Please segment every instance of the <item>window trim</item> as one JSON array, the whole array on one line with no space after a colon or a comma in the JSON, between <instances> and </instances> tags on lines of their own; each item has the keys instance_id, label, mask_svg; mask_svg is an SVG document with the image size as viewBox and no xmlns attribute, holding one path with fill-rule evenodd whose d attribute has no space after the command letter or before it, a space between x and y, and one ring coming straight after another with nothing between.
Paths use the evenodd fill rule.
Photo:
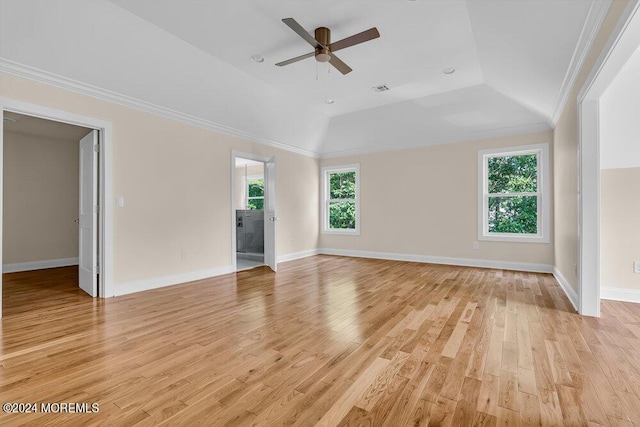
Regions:
<instances>
[{"instance_id":1,"label":"window trim","mask_svg":"<svg viewBox=\"0 0 640 427\"><path fill-rule=\"evenodd\" d=\"M478 154L478 184L479 188L478 197L478 240L485 241L520 242L531 243L550 243L550 202L551 198L550 189L549 143L481 150ZM501 233L488 233L488 202L490 194L488 192L488 159L492 157L525 155L527 154L537 154L537 176L538 188L535 194L538 198L537 203L538 234ZM508 196L516 196L524 193L512 193ZM499 195L503 193L491 193Z\"/></svg>"},{"instance_id":2,"label":"window trim","mask_svg":"<svg viewBox=\"0 0 640 427\"><path fill-rule=\"evenodd\" d=\"M322 204L321 208L322 214L322 228L321 233L326 234L351 235L360 235L360 164L350 164L348 165L330 166L321 168L321 182L322 188L321 192L322 198ZM355 217L356 225L355 229L335 229L329 228L329 206L332 199L328 199L329 193L329 174L336 173L342 173L345 172L355 172L356 179L355 186L355 199L341 199L344 201L352 201L355 205Z\"/></svg>"}]
</instances>

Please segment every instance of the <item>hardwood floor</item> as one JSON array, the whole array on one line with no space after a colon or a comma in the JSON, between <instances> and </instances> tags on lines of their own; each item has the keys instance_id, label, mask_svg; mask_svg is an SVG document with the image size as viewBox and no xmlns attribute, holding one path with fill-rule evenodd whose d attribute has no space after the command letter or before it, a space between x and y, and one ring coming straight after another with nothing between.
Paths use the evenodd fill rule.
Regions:
<instances>
[{"instance_id":1,"label":"hardwood floor","mask_svg":"<svg viewBox=\"0 0 640 427\"><path fill-rule=\"evenodd\" d=\"M287 425L517 425L640 425L640 306L604 300L601 319L578 316L551 275L365 259L317 256L284 264L276 275L263 267L213 279L104 300L92 300L76 288L76 271L72 268L5 274L0 362L1 402L48 403L74 402L100 404L98 413L60 413L0 414L0 425L40 424L45 425Z\"/></svg>"}]
</instances>

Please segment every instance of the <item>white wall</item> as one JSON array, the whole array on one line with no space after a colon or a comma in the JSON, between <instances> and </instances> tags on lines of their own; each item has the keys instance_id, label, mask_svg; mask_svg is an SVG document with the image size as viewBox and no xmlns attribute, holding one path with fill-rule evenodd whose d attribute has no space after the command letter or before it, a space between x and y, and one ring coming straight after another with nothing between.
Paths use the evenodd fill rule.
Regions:
<instances>
[{"instance_id":1,"label":"white wall","mask_svg":"<svg viewBox=\"0 0 640 427\"><path fill-rule=\"evenodd\" d=\"M632 56L600 99L600 161L601 169L611 169L640 167L640 77L640 49Z\"/></svg>"},{"instance_id":2,"label":"white wall","mask_svg":"<svg viewBox=\"0 0 640 427\"><path fill-rule=\"evenodd\" d=\"M78 225L74 221L78 216L78 200L79 194L78 183L79 145L78 141L61 140L4 131L3 179L4 197L3 222L3 265L65 259L78 257Z\"/></svg>"}]
</instances>

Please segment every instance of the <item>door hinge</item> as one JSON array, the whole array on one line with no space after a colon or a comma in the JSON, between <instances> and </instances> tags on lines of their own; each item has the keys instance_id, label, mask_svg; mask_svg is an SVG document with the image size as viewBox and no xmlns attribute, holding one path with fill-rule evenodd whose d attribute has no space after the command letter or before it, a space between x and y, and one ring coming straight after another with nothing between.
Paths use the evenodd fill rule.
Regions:
<instances>
[{"instance_id":1,"label":"door hinge","mask_svg":"<svg viewBox=\"0 0 640 427\"><path fill-rule=\"evenodd\" d=\"M100 152L100 146L99 144L95 144L94 147L94 151L96 152Z\"/></svg>"},{"instance_id":2,"label":"door hinge","mask_svg":"<svg viewBox=\"0 0 640 427\"><path fill-rule=\"evenodd\" d=\"M99 210L99 205L94 205L94 213L98 214L100 209Z\"/></svg>"}]
</instances>

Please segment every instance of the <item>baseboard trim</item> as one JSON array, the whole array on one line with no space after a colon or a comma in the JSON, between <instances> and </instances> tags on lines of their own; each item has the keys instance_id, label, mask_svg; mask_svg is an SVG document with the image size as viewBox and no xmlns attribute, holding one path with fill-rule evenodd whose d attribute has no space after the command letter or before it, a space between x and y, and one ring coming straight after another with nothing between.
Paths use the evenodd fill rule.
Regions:
<instances>
[{"instance_id":1,"label":"baseboard trim","mask_svg":"<svg viewBox=\"0 0 640 427\"><path fill-rule=\"evenodd\" d=\"M318 253L325 255L333 255L354 257L402 261L428 263L460 266L509 270L528 272L553 273L553 266L544 264L522 263L488 260L446 257L409 254L389 253L367 251L359 251L339 249L321 248Z\"/></svg>"},{"instance_id":2,"label":"baseboard trim","mask_svg":"<svg viewBox=\"0 0 640 427\"><path fill-rule=\"evenodd\" d=\"M622 288L606 287L602 286L600 290L601 299L614 300L619 301L636 303L640 303L640 290Z\"/></svg>"},{"instance_id":3,"label":"baseboard trim","mask_svg":"<svg viewBox=\"0 0 640 427\"><path fill-rule=\"evenodd\" d=\"M38 270L52 268L71 266L78 265L79 261L78 257L73 258L53 259L49 260L35 261L18 263L4 264L2 267L2 273L8 273L26 271Z\"/></svg>"},{"instance_id":4,"label":"baseboard trim","mask_svg":"<svg viewBox=\"0 0 640 427\"><path fill-rule=\"evenodd\" d=\"M190 272L148 279L143 279L130 281L117 284L114 287L114 296L118 296L170 286L176 285L228 274L235 272L232 265Z\"/></svg>"},{"instance_id":5,"label":"baseboard trim","mask_svg":"<svg viewBox=\"0 0 640 427\"><path fill-rule=\"evenodd\" d=\"M282 263L295 260L317 255L320 253L318 249L311 249L304 251L293 253L278 256L277 263Z\"/></svg>"},{"instance_id":6,"label":"baseboard trim","mask_svg":"<svg viewBox=\"0 0 640 427\"><path fill-rule=\"evenodd\" d=\"M553 270L553 274L556 280L559 284L562 289L573 306L575 310L579 312L579 300L578 295L576 292L566 279L558 269L554 267Z\"/></svg>"}]
</instances>

